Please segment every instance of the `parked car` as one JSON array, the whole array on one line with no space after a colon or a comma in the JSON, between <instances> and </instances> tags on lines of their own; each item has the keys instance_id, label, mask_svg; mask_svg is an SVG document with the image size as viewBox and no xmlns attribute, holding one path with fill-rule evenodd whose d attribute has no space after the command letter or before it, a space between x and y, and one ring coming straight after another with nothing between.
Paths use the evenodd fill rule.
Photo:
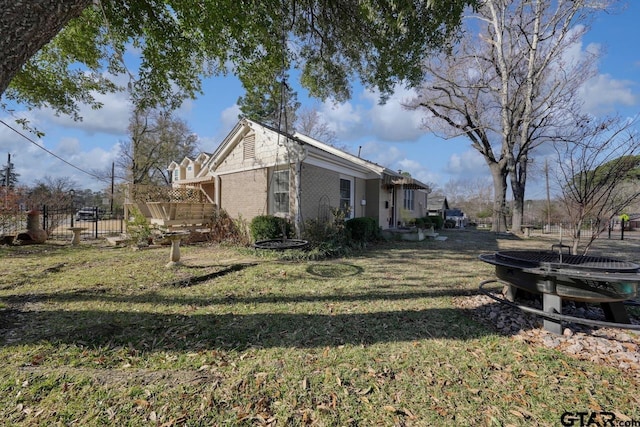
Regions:
<instances>
[{"instance_id":1,"label":"parked car","mask_svg":"<svg viewBox=\"0 0 640 427\"><path fill-rule=\"evenodd\" d=\"M95 221L99 219L104 214L104 210L96 207L84 207L75 213L75 221Z\"/></svg>"}]
</instances>

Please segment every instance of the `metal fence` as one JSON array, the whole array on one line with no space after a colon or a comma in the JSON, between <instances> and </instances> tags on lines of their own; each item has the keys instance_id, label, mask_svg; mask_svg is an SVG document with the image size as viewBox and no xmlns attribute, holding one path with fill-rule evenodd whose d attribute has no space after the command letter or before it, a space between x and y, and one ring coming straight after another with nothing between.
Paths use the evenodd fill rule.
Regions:
<instances>
[{"instance_id":1,"label":"metal fence","mask_svg":"<svg viewBox=\"0 0 640 427\"><path fill-rule=\"evenodd\" d=\"M44 205L40 210L40 225L47 233L49 239L63 239L70 238L73 233L69 228L76 227L83 228L80 235L84 238L96 238L122 234L126 231L126 223L124 217L124 209L118 209L111 212L106 212L97 207L79 210L71 207L60 207L52 208ZM20 211L0 212L0 235L14 235L27 229L27 217L26 212Z\"/></svg>"},{"instance_id":2,"label":"metal fence","mask_svg":"<svg viewBox=\"0 0 640 427\"><path fill-rule=\"evenodd\" d=\"M530 235L550 236L554 236L559 239L570 239L572 232L571 224L565 223L567 224L559 224L535 226L530 228ZM640 235L636 229L626 225L623 231L619 222L614 222L597 236L601 239L614 239L616 240L628 238L636 238ZM596 230L594 224L587 223L582 227L581 232L583 237L591 236Z\"/></svg>"}]
</instances>

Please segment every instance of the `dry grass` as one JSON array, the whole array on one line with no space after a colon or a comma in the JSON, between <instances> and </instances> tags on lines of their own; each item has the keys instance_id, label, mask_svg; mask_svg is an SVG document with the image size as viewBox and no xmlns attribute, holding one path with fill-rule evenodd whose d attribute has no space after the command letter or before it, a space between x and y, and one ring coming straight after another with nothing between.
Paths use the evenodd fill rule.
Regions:
<instances>
[{"instance_id":1,"label":"dry grass","mask_svg":"<svg viewBox=\"0 0 640 427\"><path fill-rule=\"evenodd\" d=\"M478 323L452 303L454 298L477 293L478 282L493 276L493 268L477 260L478 254L506 248L549 248L551 239L520 240L487 232L451 231L447 241L382 244L350 258L319 262L287 262L219 246L188 246L182 248L183 268L165 269L169 248L135 251L84 242L79 248L55 243L40 246L0 248L0 359L0 417L13 425L417 425L558 425L564 411L615 412L619 418L640 419L637 379L615 369L567 357L553 350L530 346ZM595 249L632 260L634 242L601 241Z\"/></svg>"}]
</instances>

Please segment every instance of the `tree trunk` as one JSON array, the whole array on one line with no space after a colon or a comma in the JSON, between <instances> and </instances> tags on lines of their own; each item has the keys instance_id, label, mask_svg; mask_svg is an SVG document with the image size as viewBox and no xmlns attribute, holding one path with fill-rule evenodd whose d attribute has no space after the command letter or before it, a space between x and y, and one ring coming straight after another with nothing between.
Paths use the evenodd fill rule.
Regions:
<instances>
[{"instance_id":1,"label":"tree trunk","mask_svg":"<svg viewBox=\"0 0 640 427\"><path fill-rule=\"evenodd\" d=\"M11 81L26 62L44 46L72 19L80 15L84 9L90 6L93 0L0 0L0 34L3 34L0 38L0 95L4 93Z\"/></svg>"},{"instance_id":2,"label":"tree trunk","mask_svg":"<svg viewBox=\"0 0 640 427\"><path fill-rule=\"evenodd\" d=\"M576 223L573 224L574 229L572 231L572 236L571 253L572 255L576 255L578 254L579 246L581 238L581 229L583 224L582 220L581 220Z\"/></svg>"},{"instance_id":3,"label":"tree trunk","mask_svg":"<svg viewBox=\"0 0 640 427\"><path fill-rule=\"evenodd\" d=\"M522 228L524 212L525 186L525 182L521 182L512 173L511 178L511 184L513 199L512 224L511 229L512 233L522 233Z\"/></svg>"},{"instance_id":4,"label":"tree trunk","mask_svg":"<svg viewBox=\"0 0 640 427\"><path fill-rule=\"evenodd\" d=\"M505 210L506 204L506 198L507 186L506 181L507 177L502 168L496 163L489 163L489 167L491 171L493 181L494 189L493 216L492 232L503 232L507 231L506 214Z\"/></svg>"}]
</instances>

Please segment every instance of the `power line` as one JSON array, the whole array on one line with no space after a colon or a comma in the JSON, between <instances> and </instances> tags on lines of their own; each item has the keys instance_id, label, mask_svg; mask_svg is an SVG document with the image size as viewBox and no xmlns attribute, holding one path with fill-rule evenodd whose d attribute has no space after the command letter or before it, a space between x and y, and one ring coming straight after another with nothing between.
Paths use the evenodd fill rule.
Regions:
<instances>
[{"instance_id":1,"label":"power line","mask_svg":"<svg viewBox=\"0 0 640 427\"><path fill-rule=\"evenodd\" d=\"M99 176L85 170L73 164L54 153L47 149L42 146L27 136L11 126L2 120L0 122L8 128L22 137L44 151L53 156L59 160L72 167L92 177L101 181L107 181L107 180Z\"/></svg>"}]
</instances>

